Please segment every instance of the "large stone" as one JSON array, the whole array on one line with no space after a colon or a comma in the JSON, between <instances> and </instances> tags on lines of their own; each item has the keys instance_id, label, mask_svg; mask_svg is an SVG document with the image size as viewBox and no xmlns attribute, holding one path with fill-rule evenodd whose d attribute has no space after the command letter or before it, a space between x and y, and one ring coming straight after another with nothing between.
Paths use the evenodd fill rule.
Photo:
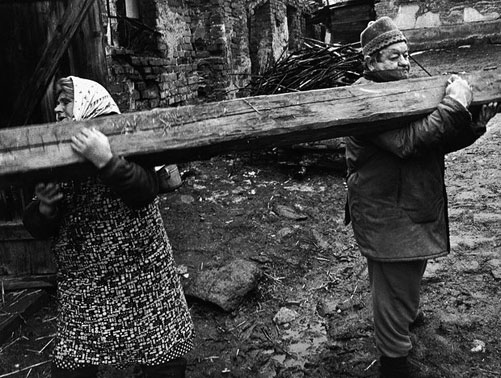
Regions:
<instances>
[{"instance_id":1,"label":"large stone","mask_svg":"<svg viewBox=\"0 0 501 378\"><path fill-rule=\"evenodd\" d=\"M192 297L215 304L226 311L233 311L238 307L246 295L257 287L258 281L262 273L257 264L243 259L237 259L221 267L203 270L197 274L192 274L192 279L185 285L185 294Z\"/></svg>"}]
</instances>

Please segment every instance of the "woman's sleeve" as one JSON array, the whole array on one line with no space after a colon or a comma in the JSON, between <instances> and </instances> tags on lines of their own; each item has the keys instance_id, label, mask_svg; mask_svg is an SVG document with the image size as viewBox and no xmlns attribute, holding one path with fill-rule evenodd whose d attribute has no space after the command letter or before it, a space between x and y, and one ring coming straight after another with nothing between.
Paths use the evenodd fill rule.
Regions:
<instances>
[{"instance_id":1,"label":"woman's sleeve","mask_svg":"<svg viewBox=\"0 0 501 378\"><path fill-rule=\"evenodd\" d=\"M48 218L42 215L39 210L39 200L33 200L25 209L23 215L23 223L25 227L32 236L37 239L47 239L56 234L59 227L60 219L59 214L52 218Z\"/></svg>"},{"instance_id":2,"label":"woman's sleeve","mask_svg":"<svg viewBox=\"0 0 501 378\"><path fill-rule=\"evenodd\" d=\"M470 112L462 105L451 97L446 96L432 113L420 119L413 121L406 127L401 128L377 134L367 138L367 140L381 148L391 152L402 158L407 158L425 153L431 148L441 148L445 152L449 152L453 146L463 146L461 148L474 142L472 126L472 118Z\"/></svg>"},{"instance_id":3,"label":"woman's sleeve","mask_svg":"<svg viewBox=\"0 0 501 378\"><path fill-rule=\"evenodd\" d=\"M121 157L113 156L111 160L99 171L99 178L120 196L125 203L132 209L138 209L147 205L153 201L158 193L158 179L154 168L145 168L138 164L128 161Z\"/></svg>"}]
</instances>

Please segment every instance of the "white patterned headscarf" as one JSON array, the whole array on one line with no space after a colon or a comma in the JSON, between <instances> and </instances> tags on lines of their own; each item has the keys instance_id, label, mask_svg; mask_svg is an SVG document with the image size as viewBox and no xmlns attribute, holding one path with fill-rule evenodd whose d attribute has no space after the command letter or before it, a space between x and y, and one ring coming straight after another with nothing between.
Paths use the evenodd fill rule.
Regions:
<instances>
[{"instance_id":1,"label":"white patterned headscarf","mask_svg":"<svg viewBox=\"0 0 501 378\"><path fill-rule=\"evenodd\" d=\"M117 105L107 90L100 84L94 81L73 76L69 76L73 83L74 92L73 109L73 119L76 121L94 118L106 114L120 114L120 111Z\"/></svg>"}]
</instances>

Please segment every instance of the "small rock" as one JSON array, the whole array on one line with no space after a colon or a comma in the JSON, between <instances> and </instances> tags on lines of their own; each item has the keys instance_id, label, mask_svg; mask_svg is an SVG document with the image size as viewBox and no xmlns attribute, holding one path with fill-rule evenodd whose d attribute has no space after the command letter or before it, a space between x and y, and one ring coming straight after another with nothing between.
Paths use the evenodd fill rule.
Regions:
<instances>
[{"instance_id":1,"label":"small rock","mask_svg":"<svg viewBox=\"0 0 501 378\"><path fill-rule=\"evenodd\" d=\"M321 192L325 190L325 188L319 188L308 185L295 184L293 185L282 188L289 191L295 191L312 193Z\"/></svg>"},{"instance_id":2,"label":"small rock","mask_svg":"<svg viewBox=\"0 0 501 378\"><path fill-rule=\"evenodd\" d=\"M501 259L492 259L488 261L487 260L487 264L490 268L494 269L501 268Z\"/></svg>"},{"instance_id":3,"label":"small rock","mask_svg":"<svg viewBox=\"0 0 501 378\"><path fill-rule=\"evenodd\" d=\"M459 261L454 264L454 269L460 272L469 273L474 273L478 271L479 270L480 264L476 261L474 260L470 260L472 261Z\"/></svg>"},{"instance_id":4,"label":"small rock","mask_svg":"<svg viewBox=\"0 0 501 378\"><path fill-rule=\"evenodd\" d=\"M312 233L316 241L316 243L321 249L325 250L330 248L330 245L317 230L312 230Z\"/></svg>"},{"instance_id":5,"label":"small rock","mask_svg":"<svg viewBox=\"0 0 501 378\"><path fill-rule=\"evenodd\" d=\"M275 378L277 375L277 370L281 369L282 368L282 364L275 360L270 358L259 370L259 378Z\"/></svg>"},{"instance_id":6,"label":"small rock","mask_svg":"<svg viewBox=\"0 0 501 378\"><path fill-rule=\"evenodd\" d=\"M280 229L277 234L280 239L284 238L294 233L294 232L295 231L288 227L283 227L285 228Z\"/></svg>"},{"instance_id":7,"label":"small rock","mask_svg":"<svg viewBox=\"0 0 501 378\"><path fill-rule=\"evenodd\" d=\"M466 235L462 235L460 236L451 236L450 241L452 250L455 250L462 246L466 247L470 249L474 249L475 248L481 243L492 240L492 239L483 238L479 238L471 236Z\"/></svg>"},{"instance_id":8,"label":"small rock","mask_svg":"<svg viewBox=\"0 0 501 378\"><path fill-rule=\"evenodd\" d=\"M439 278L438 271L442 269L442 264L437 262L428 262L426 269L424 273L423 278L425 280L431 281L438 280Z\"/></svg>"},{"instance_id":9,"label":"small rock","mask_svg":"<svg viewBox=\"0 0 501 378\"><path fill-rule=\"evenodd\" d=\"M456 201L460 202L461 201L469 201L476 200L478 199L478 195L476 192L472 191L464 191L456 196Z\"/></svg>"},{"instance_id":10,"label":"small rock","mask_svg":"<svg viewBox=\"0 0 501 378\"><path fill-rule=\"evenodd\" d=\"M358 312L350 312L346 313L342 313L337 316L329 318L327 325L328 338L331 340L346 340L356 338L366 333L371 329L372 325L371 317L366 314L362 314Z\"/></svg>"},{"instance_id":11,"label":"small rock","mask_svg":"<svg viewBox=\"0 0 501 378\"><path fill-rule=\"evenodd\" d=\"M473 218L475 223L495 223L500 224L501 222L501 214L497 213L480 213L478 214L474 214Z\"/></svg>"},{"instance_id":12,"label":"small rock","mask_svg":"<svg viewBox=\"0 0 501 378\"><path fill-rule=\"evenodd\" d=\"M239 186L237 187L231 191L233 195L234 194L236 195L240 194L244 194L245 193L245 189L243 189L243 188Z\"/></svg>"},{"instance_id":13,"label":"small rock","mask_svg":"<svg viewBox=\"0 0 501 378\"><path fill-rule=\"evenodd\" d=\"M317 310L318 314L322 317L324 317L336 314L338 310L338 306L339 302L338 300L331 300L326 298L322 298L317 304Z\"/></svg>"},{"instance_id":14,"label":"small rock","mask_svg":"<svg viewBox=\"0 0 501 378\"><path fill-rule=\"evenodd\" d=\"M273 355L272 358L274 360L280 364L283 364L285 361L287 357L287 355L285 354L276 354L278 355Z\"/></svg>"},{"instance_id":15,"label":"small rock","mask_svg":"<svg viewBox=\"0 0 501 378\"><path fill-rule=\"evenodd\" d=\"M176 271L178 275L182 276L183 278L187 278L189 277L188 268L186 265L177 265L175 268Z\"/></svg>"},{"instance_id":16,"label":"small rock","mask_svg":"<svg viewBox=\"0 0 501 378\"><path fill-rule=\"evenodd\" d=\"M274 322L279 325L289 323L296 319L299 315L296 311L285 307L282 307L275 315L273 319Z\"/></svg>"},{"instance_id":17,"label":"small rock","mask_svg":"<svg viewBox=\"0 0 501 378\"><path fill-rule=\"evenodd\" d=\"M258 255L250 257L251 260L256 261L263 264L267 263L272 261L269 256L261 254L259 255Z\"/></svg>"},{"instance_id":18,"label":"small rock","mask_svg":"<svg viewBox=\"0 0 501 378\"><path fill-rule=\"evenodd\" d=\"M491 272L493 276L496 280L501 280L501 268L496 268L498 269L493 269Z\"/></svg>"},{"instance_id":19,"label":"small rock","mask_svg":"<svg viewBox=\"0 0 501 378\"><path fill-rule=\"evenodd\" d=\"M473 346L470 351L473 353L485 352L486 343L481 340L475 339L473 342Z\"/></svg>"},{"instance_id":20,"label":"small rock","mask_svg":"<svg viewBox=\"0 0 501 378\"><path fill-rule=\"evenodd\" d=\"M284 217L288 219L297 220L303 220L307 219L307 215L297 213L295 210L289 207L282 205L275 205L274 208L277 214Z\"/></svg>"},{"instance_id":21,"label":"small rock","mask_svg":"<svg viewBox=\"0 0 501 378\"><path fill-rule=\"evenodd\" d=\"M193 196L189 195L183 195L185 194L181 195L180 196L180 202L186 204L191 204L195 202L195 200Z\"/></svg>"},{"instance_id":22,"label":"small rock","mask_svg":"<svg viewBox=\"0 0 501 378\"><path fill-rule=\"evenodd\" d=\"M462 214L463 216L464 210L460 208L450 208L448 211L449 218L454 219L459 218Z\"/></svg>"},{"instance_id":23,"label":"small rock","mask_svg":"<svg viewBox=\"0 0 501 378\"><path fill-rule=\"evenodd\" d=\"M479 321L479 317L468 314L447 313L443 312L439 312L437 315L439 320L439 328L447 333L453 333L457 332L460 328L466 329L471 327Z\"/></svg>"}]
</instances>

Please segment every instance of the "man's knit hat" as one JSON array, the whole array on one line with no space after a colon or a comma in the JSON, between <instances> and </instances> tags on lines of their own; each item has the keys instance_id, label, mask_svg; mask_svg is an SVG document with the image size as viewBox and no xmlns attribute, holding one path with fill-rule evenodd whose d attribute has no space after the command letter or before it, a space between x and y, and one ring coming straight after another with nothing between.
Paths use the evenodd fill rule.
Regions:
<instances>
[{"instance_id":1,"label":"man's knit hat","mask_svg":"<svg viewBox=\"0 0 501 378\"><path fill-rule=\"evenodd\" d=\"M360 36L360 40L363 50L363 55L365 56L370 55L392 44L399 42L407 42L407 40L402 32L397 27L391 18L384 16L375 21L370 21L367 26L362 32Z\"/></svg>"}]
</instances>

